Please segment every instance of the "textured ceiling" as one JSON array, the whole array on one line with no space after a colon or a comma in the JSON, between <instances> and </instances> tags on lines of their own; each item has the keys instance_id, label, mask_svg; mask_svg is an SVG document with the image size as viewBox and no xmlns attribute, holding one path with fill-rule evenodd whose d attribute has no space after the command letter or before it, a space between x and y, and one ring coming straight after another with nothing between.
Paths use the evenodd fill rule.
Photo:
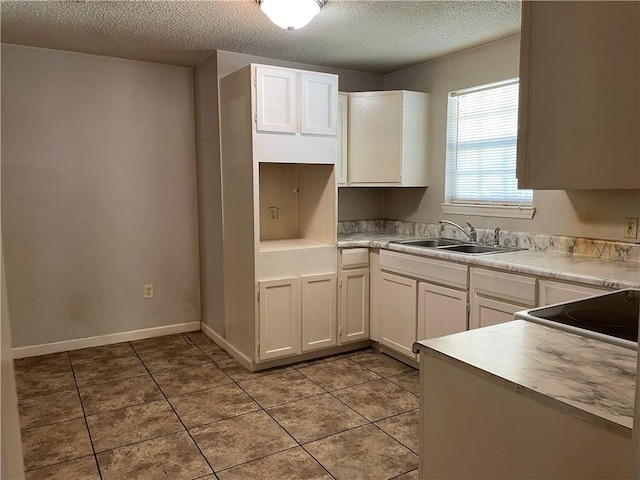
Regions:
<instances>
[{"instance_id":1,"label":"textured ceiling","mask_svg":"<svg viewBox=\"0 0 640 480\"><path fill-rule=\"evenodd\" d=\"M290 32L277 27L262 13L254 0L180 1L20 1L2 0L1 5L1 40L7 43L73 51L185 66L195 66L217 49L305 63L385 73L517 34L520 27L520 1L374 1L330 0L311 23L302 29Z\"/></svg>"}]
</instances>

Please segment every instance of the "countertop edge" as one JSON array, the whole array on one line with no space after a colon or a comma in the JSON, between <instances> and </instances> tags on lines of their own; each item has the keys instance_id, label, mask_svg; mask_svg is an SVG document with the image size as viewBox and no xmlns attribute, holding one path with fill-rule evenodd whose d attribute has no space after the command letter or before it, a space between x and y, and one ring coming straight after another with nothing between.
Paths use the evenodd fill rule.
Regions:
<instances>
[{"instance_id":1,"label":"countertop edge","mask_svg":"<svg viewBox=\"0 0 640 480\"><path fill-rule=\"evenodd\" d=\"M437 350L420 342L414 342L414 352L421 352L442 360L450 364L461 368L477 376L488 380L495 384L502 386L517 393L526 395L550 407L573 416L582 420L590 422L602 427L611 432L622 435L630 439L632 438L632 428L627 427L611 420L602 417L546 395L530 388L466 362L465 361Z\"/></svg>"}]
</instances>

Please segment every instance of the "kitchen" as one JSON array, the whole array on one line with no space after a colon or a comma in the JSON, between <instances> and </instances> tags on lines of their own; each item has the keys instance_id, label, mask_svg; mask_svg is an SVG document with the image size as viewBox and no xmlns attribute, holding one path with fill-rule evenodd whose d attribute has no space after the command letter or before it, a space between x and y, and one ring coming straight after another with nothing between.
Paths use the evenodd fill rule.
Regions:
<instances>
[{"instance_id":1,"label":"kitchen","mask_svg":"<svg viewBox=\"0 0 640 480\"><path fill-rule=\"evenodd\" d=\"M441 210L445 192L446 121L447 103L448 92L519 76L520 39L515 30L508 38L385 75L295 64L220 50L193 70L193 93L191 69L10 45L3 45L4 88L12 94L4 99L3 114L15 112L3 122L4 245L9 294L17 297L11 308L13 341L16 349L67 341L65 350L90 347L78 339L109 335L109 343L142 339L116 335L135 330L153 329L156 336L195 328L225 335L222 221L229 221L220 204L221 196L231 189L221 187L218 147L220 140L218 81L254 62L340 74L340 91L408 90L431 93L430 180L428 188L339 187L337 194L338 231L346 233L348 221L358 222L355 228L375 226L373 219L394 219L406 233L432 236L429 229L442 218L471 222L483 235L499 226L503 232L527 232L562 240L578 253L587 253L588 247L571 243L569 237L604 239L623 244L625 218L638 218L640 203L638 190L535 190L533 201L536 211L532 219L483 217L471 214L448 216ZM120 122L151 145L141 145L115 127ZM155 284L155 299L144 300L138 291L147 283ZM254 257L246 252L236 259L250 262ZM117 131L119 142L101 135ZM59 138L73 138L73 142L56 143ZM52 79L45 88L37 79ZM35 302L28 292L40 291ZM550 246L549 238L535 244ZM625 280L633 284L633 270ZM252 296L250 313L255 323ZM329 13L330 2L320 13ZM8 17L3 3L3 22ZM595 182L601 175L590 175ZM36 354L53 352L40 349Z\"/></svg>"}]
</instances>

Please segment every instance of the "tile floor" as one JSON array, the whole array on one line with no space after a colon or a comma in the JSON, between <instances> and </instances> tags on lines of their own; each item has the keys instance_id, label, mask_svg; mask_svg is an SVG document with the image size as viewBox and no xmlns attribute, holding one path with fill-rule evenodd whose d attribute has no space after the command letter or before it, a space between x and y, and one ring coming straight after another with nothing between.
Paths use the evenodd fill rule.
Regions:
<instances>
[{"instance_id":1,"label":"tile floor","mask_svg":"<svg viewBox=\"0 0 640 480\"><path fill-rule=\"evenodd\" d=\"M249 372L200 331L18 360L15 362L25 466L28 480L126 480L340 479L417 479L417 445L418 371L372 349L368 349L255 373Z\"/></svg>"}]
</instances>

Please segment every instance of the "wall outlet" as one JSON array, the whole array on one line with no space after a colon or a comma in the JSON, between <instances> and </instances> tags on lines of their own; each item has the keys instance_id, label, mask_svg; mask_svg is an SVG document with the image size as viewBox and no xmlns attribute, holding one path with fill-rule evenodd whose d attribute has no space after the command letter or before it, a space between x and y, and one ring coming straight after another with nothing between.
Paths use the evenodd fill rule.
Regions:
<instances>
[{"instance_id":1,"label":"wall outlet","mask_svg":"<svg viewBox=\"0 0 640 480\"><path fill-rule=\"evenodd\" d=\"M153 298L154 294L153 288L153 284L147 284L145 285L144 286L143 295L144 299L149 299Z\"/></svg>"},{"instance_id":2,"label":"wall outlet","mask_svg":"<svg viewBox=\"0 0 640 480\"><path fill-rule=\"evenodd\" d=\"M270 220L278 220L279 218L279 207L270 207L268 208L269 212L269 216Z\"/></svg>"},{"instance_id":3,"label":"wall outlet","mask_svg":"<svg viewBox=\"0 0 640 480\"><path fill-rule=\"evenodd\" d=\"M637 239L638 233L638 218L630 217L625 217L625 226L624 237L628 239Z\"/></svg>"}]
</instances>

